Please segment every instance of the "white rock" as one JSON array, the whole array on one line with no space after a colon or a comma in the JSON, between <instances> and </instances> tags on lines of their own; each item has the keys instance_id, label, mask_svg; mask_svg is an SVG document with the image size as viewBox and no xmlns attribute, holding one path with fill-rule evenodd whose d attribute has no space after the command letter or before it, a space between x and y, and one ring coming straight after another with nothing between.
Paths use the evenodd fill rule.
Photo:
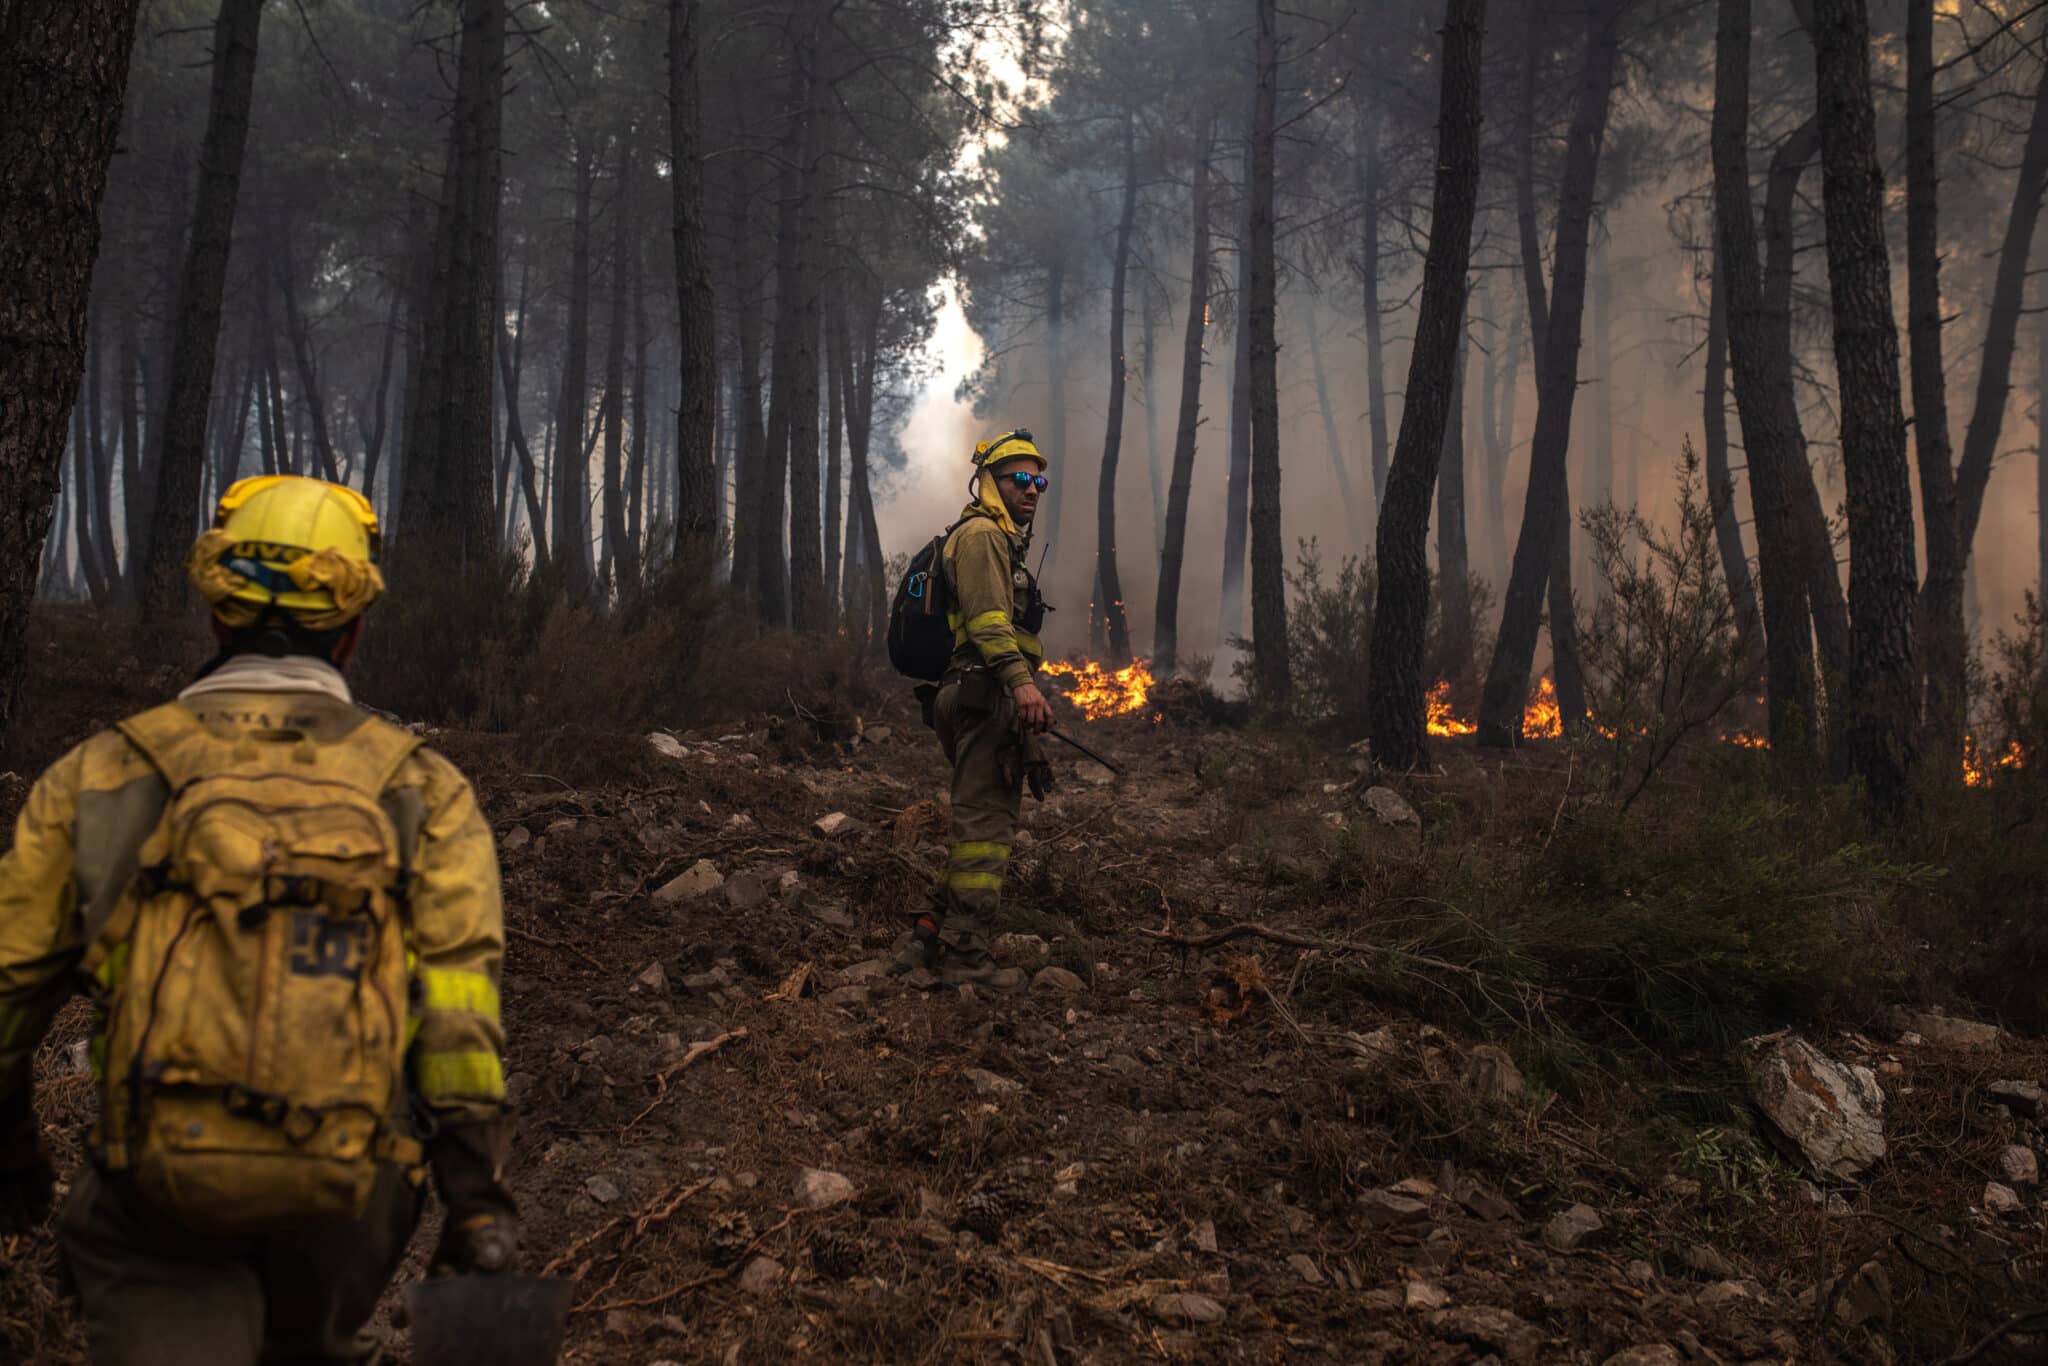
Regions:
<instances>
[{"instance_id":1,"label":"white rock","mask_svg":"<svg viewBox=\"0 0 2048 1366\"><path fill-rule=\"evenodd\" d=\"M845 837L858 832L862 827L861 823L844 812L832 812L814 822L811 829L822 838L833 839Z\"/></svg>"},{"instance_id":2,"label":"white rock","mask_svg":"<svg viewBox=\"0 0 2048 1366\"><path fill-rule=\"evenodd\" d=\"M1451 1301L1451 1295L1440 1286L1430 1281L1414 1280L1406 1284L1404 1295L1404 1306L1410 1310L1437 1310L1446 1307Z\"/></svg>"},{"instance_id":3,"label":"white rock","mask_svg":"<svg viewBox=\"0 0 2048 1366\"><path fill-rule=\"evenodd\" d=\"M1320 1285L1324 1283L1324 1275L1311 1257L1301 1253L1289 1255L1286 1260L1289 1267L1308 1285Z\"/></svg>"},{"instance_id":4,"label":"white rock","mask_svg":"<svg viewBox=\"0 0 2048 1366\"><path fill-rule=\"evenodd\" d=\"M1357 1208L1368 1223L1376 1227L1385 1227L1424 1221L1429 1217L1429 1205L1423 1201L1385 1191L1367 1191L1357 1200Z\"/></svg>"},{"instance_id":5,"label":"white rock","mask_svg":"<svg viewBox=\"0 0 2048 1366\"><path fill-rule=\"evenodd\" d=\"M2048 1119L2048 1092L2038 1084L2022 1080L2001 1080L1990 1084L1985 1090L1993 1102L2002 1105L2020 1115Z\"/></svg>"},{"instance_id":6,"label":"white rock","mask_svg":"<svg viewBox=\"0 0 2048 1366\"><path fill-rule=\"evenodd\" d=\"M1026 1088L1021 1083L983 1068L968 1068L961 1073L970 1083L977 1094L986 1095L1020 1093Z\"/></svg>"},{"instance_id":7,"label":"white rock","mask_svg":"<svg viewBox=\"0 0 2048 1366\"><path fill-rule=\"evenodd\" d=\"M1494 1045L1478 1045L1471 1050L1463 1074L1464 1085L1480 1100L1497 1103L1517 1099L1526 1091L1525 1079L1505 1050Z\"/></svg>"},{"instance_id":8,"label":"white rock","mask_svg":"<svg viewBox=\"0 0 2048 1366\"><path fill-rule=\"evenodd\" d=\"M716 890L723 885L725 878L710 860L699 860L687 870L658 889L652 897L659 904L673 904L694 899Z\"/></svg>"},{"instance_id":9,"label":"white rock","mask_svg":"<svg viewBox=\"0 0 2048 1366\"><path fill-rule=\"evenodd\" d=\"M1161 1294L1150 1300L1148 1307L1153 1316L1169 1325L1219 1323L1225 1316L1225 1310L1219 1302L1208 1296L1189 1292Z\"/></svg>"},{"instance_id":10,"label":"white rock","mask_svg":"<svg viewBox=\"0 0 2048 1366\"><path fill-rule=\"evenodd\" d=\"M2039 1179L2037 1158L2032 1149L2024 1145L2014 1144L2003 1149L1998 1159L1998 1168L2006 1184L2017 1187L2036 1184Z\"/></svg>"},{"instance_id":11,"label":"white rock","mask_svg":"<svg viewBox=\"0 0 2048 1366\"><path fill-rule=\"evenodd\" d=\"M532 844L533 838L531 831L524 826L514 826L499 843L500 852L513 852L523 849Z\"/></svg>"},{"instance_id":12,"label":"white rock","mask_svg":"<svg viewBox=\"0 0 2048 1366\"><path fill-rule=\"evenodd\" d=\"M1554 1215L1543 1230L1543 1241L1555 1251L1569 1251L1577 1248L1590 1237L1604 1228L1604 1222L1596 1210L1586 1204L1576 1204Z\"/></svg>"},{"instance_id":13,"label":"white rock","mask_svg":"<svg viewBox=\"0 0 2048 1366\"><path fill-rule=\"evenodd\" d=\"M1989 1214L2004 1215L2018 1213L2024 1206L2017 1193L2009 1186L1998 1182L1987 1182L1980 1203Z\"/></svg>"},{"instance_id":14,"label":"white rock","mask_svg":"<svg viewBox=\"0 0 2048 1366\"><path fill-rule=\"evenodd\" d=\"M1031 991L1063 995L1078 995L1086 990L1085 982L1069 970L1057 967L1047 967L1040 970L1031 981Z\"/></svg>"},{"instance_id":15,"label":"white rock","mask_svg":"<svg viewBox=\"0 0 2048 1366\"><path fill-rule=\"evenodd\" d=\"M1883 1023L1895 1034L1916 1033L1927 1043L1942 1047L1973 1050L1993 1049L1999 1045L2003 1033L1996 1025L1900 1006L1885 1012Z\"/></svg>"},{"instance_id":16,"label":"white rock","mask_svg":"<svg viewBox=\"0 0 2048 1366\"><path fill-rule=\"evenodd\" d=\"M615 1183L609 1178L603 1175L595 1175L585 1181L585 1191L599 1204L609 1204L620 1198L621 1192Z\"/></svg>"},{"instance_id":17,"label":"white rock","mask_svg":"<svg viewBox=\"0 0 2048 1366\"><path fill-rule=\"evenodd\" d=\"M653 732L646 737L649 744L658 754L671 759L682 759L690 752L675 737L663 732Z\"/></svg>"},{"instance_id":18,"label":"white rock","mask_svg":"<svg viewBox=\"0 0 2048 1366\"><path fill-rule=\"evenodd\" d=\"M668 990L668 978L663 964L658 960L651 963L635 978L633 986L635 990L648 992L654 994L666 994Z\"/></svg>"},{"instance_id":19,"label":"white rock","mask_svg":"<svg viewBox=\"0 0 2048 1366\"><path fill-rule=\"evenodd\" d=\"M1100 786L1112 784L1115 778L1113 771L1101 764L1092 760L1082 760L1075 767L1076 776L1082 781L1092 785Z\"/></svg>"},{"instance_id":20,"label":"white rock","mask_svg":"<svg viewBox=\"0 0 2048 1366\"><path fill-rule=\"evenodd\" d=\"M1419 815L1411 804L1394 789L1382 785L1367 789L1363 799L1382 825L1391 826L1404 825L1419 827L1421 823Z\"/></svg>"},{"instance_id":21,"label":"white rock","mask_svg":"<svg viewBox=\"0 0 2048 1366\"><path fill-rule=\"evenodd\" d=\"M743 1293L758 1296L768 1293L781 1283L785 1274L785 1268L773 1258L765 1255L757 1255L745 1265L736 1282Z\"/></svg>"},{"instance_id":22,"label":"white rock","mask_svg":"<svg viewBox=\"0 0 2048 1366\"><path fill-rule=\"evenodd\" d=\"M795 1187L798 1198L811 1208L820 1208L850 1199L857 1193L854 1183L841 1174L821 1169L805 1168L800 1172Z\"/></svg>"},{"instance_id":23,"label":"white rock","mask_svg":"<svg viewBox=\"0 0 2048 1366\"><path fill-rule=\"evenodd\" d=\"M1888 1152L1883 1130L1883 1095L1869 1067L1837 1064L1801 1038L1789 1035L1772 1041L1752 1065L1752 1078L1758 1104L1770 1121L1794 1143L1814 1173L1835 1180L1853 1180Z\"/></svg>"}]
</instances>

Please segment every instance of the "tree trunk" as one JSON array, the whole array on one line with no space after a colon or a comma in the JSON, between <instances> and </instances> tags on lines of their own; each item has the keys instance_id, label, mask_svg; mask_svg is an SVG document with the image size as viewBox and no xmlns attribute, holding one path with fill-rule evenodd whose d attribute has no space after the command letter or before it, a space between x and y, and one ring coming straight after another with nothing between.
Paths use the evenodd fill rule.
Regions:
<instances>
[{"instance_id":1,"label":"tree trunk","mask_svg":"<svg viewBox=\"0 0 2048 1366\"><path fill-rule=\"evenodd\" d=\"M1704 458L1716 536L1726 584L1740 634L1750 648L1761 646L1755 591L1751 583L1747 557L1737 515L1730 459L1727 417L1728 307L1725 273L1718 249L1713 255L1703 393Z\"/></svg>"},{"instance_id":2,"label":"tree trunk","mask_svg":"<svg viewBox=\"0 0 2048 1366\"><path fill-rule=\"evenodd\" d=\"M1581 498L1588 507L1614 501L1614 416L1615 368L1612 335L1613 286L1610 247L1603 250L1598 267L1591 279L1593 365L1595 369L1591 430L1587 433L1589 452Z\"/></svg>"},{"instance_id":3,"label":"tree trunk","mask_svg":"<svg viewBox=\"0 0 2048 1366\"><path fill-rule=\"evenodd\" d=\"M1319 311L1315 305L1315 295L1310 295L1305 307L1306 324L1313 378L1326 445L1335 476L1340 504L1348 512L1353 506L1353 494L1330 392L1323 352Z\"/></svg>"},{"instance_id":4,"label":"tree trunk","mask_svg":"<svg viewBox=\"0 0 2048 1366\"><path fill-rule=\"evenodd\" d=\"M824 169L830 122L824 103L830 90L818 39L823 20L814 22L798 48L809 104L805 121L798 231L794 260L796 292L790 316L795 332L790 349L791 410L789 415L790 541L789 595L791 620L799 632L822 632L830 627L831 606L822 557L820 442L820 344L822 333L821 245L824 233Z\"/></svg>"},{"instance_id":5,"label":"tree trunk","mask_svg":"<svg viewBox=\"0 0 2048 1366\"><path fill-rule=\"evenodd\" d=\"M404 459L407 490L403 520L422 551L462 566L479 565L496 554L496 511L493 500L495 342L503 326L497 298L499 271L497 237L502 166L502 95L507 19L505 0L462 0L458 84L422 321L422 373L410 392Z\"/></svg>"},{"instance_id":6,"label":"tree trunk","mask_svg":"<svg viewBox=\"0 0 2048 1366\"><path fill-rule=\"evenodd\" d=\"M380 468L388 424L389 386L400 325L402 291L393 287L382 332L378 377L368 405L368 421L362 412L357 412L357 425L365 451L363 493L374 502L377 476ZM508 395L508 408L512 401Z\"/></svg>"},{"instance_id":7,"label":"tree trunk","mask_svg":"<svg viewBox=\"0 0 2048 1366\"><path fill-rule=\"evenodd\" d=\"M535 573L545 573L550 563L547 518L540 491L545 485L539 482L521 411L524 349L527 335L530 274L530 258L523 256L520 286L510 337L502 340L497 349L507 422L507 443L516 455L521 492L524 500Z\"/></svg>"},{"instance_id":8,"label":"tree trunk","mask_svg":"<svg viewBox=\"0 0 2048 1366\"><path fill-rule=\"evenodd\" d=\"M1156 336L1160 319L1160 293L1154 288L1149 275L1142 284L1141 325L1141 381L1146 424L1146 454L1153 515L1153 552L1157 554L1163 541L1166 489L1160 458L1156 379Z\"/></svg>"},{"instance_id":9,"label":"tree trunk","mask_svg":"<svg viewBox=\"0 0 2048 1366\"><path fill-rule=\"evenodd\" d=\"M1913 761L1916 723L1913 623L1916 591L1913 510L1899 379L1897 335L1883 221L1883 180L1876 153L1873 99L1869 75L1869 32L1864 0L1815 0L1815 39L1827 257L1840 397L1841 433L1851 547L1850 581L1851 663L1845 691L1843 741L1850 770L1865 781L1875 816L1887 823L1903 815Z\"/></svg>"},{"instance_id":10,"label":"tree trunk","mask_svg":"<svg viewBox=\"0 0 2048 1366\"><path fill-rule=\"evenodd\" d=\"M1457 388L1471 233L1478 193L1485 0L1449 0L1443 31L1438 151L1424 280L1401 423L1376 538L1378 586L1369 663L1368 698L1373 762L1393 771L1409 770L1425 760L1426 710L1423 664L1430 589L1426 547L1431 498Z\"/></svg>"},{"instance_id":11,"label":"tree trunk","mask_svg":"<svg viewBox=\"0 0 2048 1366\"><path fill-rule=\"evenodd\" d=\"M1482 405L1487 421L1486 497L1490 575L1497 583L1505 579L1509 561L1506 524L1505 487L1509 458L1513 447L1521 360L1526 322L1526 309L1516 309L1504 343L1486 351L1486 395ZM1496 373L1496 350L1500 353Z\"/></svg>"},{"instance_id":12,"label":"tree trunk","mask_svg":"<svg viewBox=\"0 0 2048 1366\"><path fill-rule=\"evenodd\" d=\"M784 541L791 512L789 487L792 435L796 419L792 412L803 382L796 360L806 293L802 278L805 263L804 236L811 146L811 64L801 47L790 68L784 108L807 111L793 118L776 156L780 166L776 231L775 306L765 460L758 488L761 516L755 522L755 587L760 618L764 624L779 628L790 624L790 582Z\"/></svg>"},{"instance_id":13,"label":"tree trunk","mask_svg":"<svg viewBox=\"0 0 2048 1366\"><path fill-rule=\"evenodd\" d=\"M276 260L276 275L298 377L301 398L311 422L316 456L321 479L339 483L342 478L329 432L324 402L319 387L307 320L298 305L288 230L280 229Z\"/></svg>"},{"instance_id":14,"label":"tree trunk","mask_svg":"<svg viewBox=\"0 0 2048 1366\"><path fill-rule=\"evenodd\" d=\"M1257 0L1256 76L1250 176L1250 294L1249 308L1252 427L1251 571L1254 669L1261 695L1270 702L1283 702L1292 691L1287 639L1285 561L1281 525L1281 490L1277 366L1274 182L1278 52L1276 0Z\"/></svg>"},{"instance_id":15,"label":"tree trunk","mask_svg":"<svg viewBox=\"0 0 2048 1366\"><path fill-rule=\"evenodd\" d=\"M845 335L843 303L835 294L827 309L825 374L827 393L826 421L827 461L826 469L823 580L828 596L839 599L830 614L834 623L838 622L845 599L840 589L843 506L843 441L845 390L843 379Z\"/></svg>"},{"instance_id":16,"label":"tree trunk","mask_svg":"<svg viewBox=\"0 0 2048 1366\"><path fill-rule=\"evenodd\" d=\"M883 562L869 474L869 448L873 420L883 299L878 292L870 304L854 372L847 379L849 452L852 510L860 522L864 561L863 597L868 616L867 625L870 641L886 638L890 603L884 579Z\"/></svg>"},{"instance_id":17,"label":"tree trunk","mask_svg":"<svg viewBox=\"0 0 2048 1366\"><path fill-rule=\"evenodd\" d=\"M1157 591L1152 669L1159 678L1171 675L1178 665L1177 621L1188 513L1200 415L1200 396L1204 354L1203 344L1209 307L1211 158L1213 154L1214 117L1204 122L1195 169L1190 210L1192 239L1189 295L1185 323L1180 394Z\"/></svg>"},{"instance_id":18,"label":"tree trunk","mask_svg":"<svg viewBox=\"0 0 2048 1366\"><path fill-rule=\"evenodd\" d=\"M1379 295L1381 244L1381 173L1378 116L1361 96L1359 137L1362 147L1360 170L1363 233L1360 260L1368 397L1368 423L1373 507L1365 509L1361 524L1376 526L1385 495L1388 475L1388 432L1382 314Z\"/></svg>"},{"instance_id":19,"label":"tree trunk","mask_svg":"<svg viewBox=\"0 0 2048 1366\"><path fill-rule=\"evenodd\" d=\"M158 493L149 523L145 602L153 615L171 614L185 602L184 564L195 530L221 310L248 127L263 0L222 0L213 31L212 81L207 125L202 146L199 183L179 286L168 393L157 447Z\"/></svg>"},{"instance_id":20,"label":"tree trunk","mask_svg":"<svg viewBox=\"0 0 2048 1366\"><path fill-rule=\"evenodd\" d=\"M572 602L586 602L593 592L589 539L585 526L584 490L587 472L580 457L584 447L584 419L588 400L587 353L589 324L591 205L595 175L594 160L589 151L579 149L575 169L575 201L568 311L554 427L551 546L553 560L562 573L564 590Z\"/></svg>"},{"instance_id":21,"label":"tree trunk","mask_svg":"<svg viewBox=\"0 0 2048 1366\"><path fill-rule=\"evenodd\" d=\"M731 583L749 596L757 592L756 553L761 542L755 526L765 514L761 496L767 441L763 420L762 332L763 284L768 267L760 249L765 234L756 231L749 212L751 186L743 169L736 174L733 232L737 248L733 254L736 312L735 332L739 358L739 411L736 425L735 511L733 517Z\"/></svg>"},{"instance_id":22,"label":"tree trunk","mask_svg":"<svg viewBox=\"0 0 2048 1366\"><path fill-rule=\"evenodd\" d=\"M1927 547L1926 582L1920 605L1920 638L1927 683L1921 753L1941 786L1960 785L1968 702L1966 678L1967 645L1961 608L1965 557L1961 543L1943 363L1934 38L1934 0L1907 0L1906 179L1908 314L1914 438ZM2001 411L2007 397L2001 385L1994 402Z\"/></svg>"},{"instance_id":23,"label":"tree trunk","mask_svg":"<svg viewBox=\"0 0 2048 1366\"><path fill-rule=\"evenodd\" d=\"M1957 519L1963 560L1967 563L1981 516L2008 397L2018 321L2023 308L2030 249L2048 177L2048 62L2043 63L2036 83L2032 114L1990 298L1976 394L1956 476Z\"/></svg>"},{"instance_id":24,"label":"tree trunk","mask_svg":"<svg viewBox=\"0 0 2048 1366\"><path fill-rule=\"evenodd\" d=\"M1437 544L1438 580L1442 601L1440 615L1440 676L1456 685L1464 684L1471 669L1473 649L1471 575L1467 519L1465 415L1469 346L1465 320L1471 293L1469 283L1461 293L1454 381L1446 423L1443 452L1437 487Z\"/></svg>"},{"instance_id":25,"label":"tree trunk","mask_svg":"<svg viewBox=\"0 0 2048 1366\"><path fill-rule=\"evenodd\" d=\"M0 64L0 251L0 734L11 726L25 668L28 617L57 492L68 417L76 397L84 359L92 268L98 250L100 202L121 119L137 0L9 0Z\"/></svg>"},{"instance_id":26,"label":"tree trunk","mask_svg":"<svg viewBox=\"0 0 2048 1366\"><path fill-rule=\"evenodd\" d=\"M92 604L103 609L107 604L109 587L100 570L92 540L90 487L92 460L91 412L98 397L99 346L94 332L87 352L87 382L73 407L69 466L60 475L62 501L68 504L72 525L69 533Z\"/></svg>"},{"instance_id":27,"label":"tree trunk","mask_svg":"<svg viewBox=\"0 0 2048 1366\"><path fill-rule=\"evenodd\" d=\"M1252 456L1251 431L1251 380L1249 311L1250 283L1249 218L1240 218L1240 234L1237 240L1233 367L1229 421L1229 463L1226 482L1222 577L1215 648L1218 667L1243 633L1243 600Z\"/></svg>"},{"instance_id":28,"label":"tree trunk","mask_svg":"<svg viewBox=\"0 0 2048 1366\"><path fill-rule=\"evenodd\" d=\"M1599 0L1588 12L1586 57L1567 146L1554 249L1552 303L1545 304L1538 265L1529 298L1532 335L1542 339L1537 348L1539 403L1531 450L1528 494L1504 602L1502 622L1482 699L1478 741L1488 746L1511 746L1519 741L1545 588L1548 584L1558 700L1567 730L1584 723L1583 685L1576 673L1576 646L1569 580L1567 461L1586 283L1586 262L1596 176L1618 56L1618 20L1623 0ZM1525 258L1532 233L1523 231Z\"/></svg>"},{"instance_id":29,"label":"tree trunk","mask_svg":"<svg viewBox=\"0 0 2048 1366\"><path fill-rule=\"evenodd\" d=\"M1048 372L1048 426L1050 430L1050 448L1057 451L1066 449L1066 361L1064 349L1065 265L1063 258L1055 260L1048 272L1046 364ZM1042 539L1040 578L1049 579L1057 565L1060 516L1064 501L1062 481L1054 480L1042 500L1033 534Z\"/></svg>"},{"instance_id":30,"label":"tree trunk","mask_svg":"<svg viewBox=\"0 0 2048 1366\"><path fill-rule=\"evenodd\" d=\"M625 536L635 583L642 583L646 574L645 561L650 552L647 535L649 522L648 403L650 335L646 303L643 233L635 232L631 238L629 287L631 294L633 341L630 423L625 472L627 499Z\"/></svg>"},{"instance_id":31,"label":"tree trunk","mask_svg":"<svg viewBox=\"0 0 2048 1366\"><path fill-rule=\"evenodd\" d=\"M628 257L630 238L630 172L629 133L620 137L613 211L613 230L610 257L610 314L606 356L606 397L601 419L603 426L602 467L602 504L606 557L614 569L616 589L621 597L639 587L638 567L626 530L623 460L626 334L629 321Z\"/></svg>"},{"instance_id":32,"label":"tree trunk","mask_svg":"<svg viewBox=\"0 0 2048 1366\"><path fill-rule=\"evenodd\" d=\"M1123 195L1113 254L1109 326L1109 382L1104 443L1098 485L1097 600L1106 626L1109 661L1120 668L1131 659L1130 636L1121 587L1116 550L1116 483L1123 433L1126 387L1125 320L1129 250L1135 221L1138 171L1134 114L1126 108L1123 129L1125 171Z\"/></svg>"},{"instance_id":33,"label":"tree trunk","mask_svg":"<svg viewBox=\"0 0 2048 1366\"><path fill-rule=\"evenodd\" d=\"M2048 315L2044 315L2037 331L2037 369L2036 378L2037 424L2036 472L2037 479L2037 543L2038 567L2036 595L2041 604L2048 605Z\"/></svg>"}]
</instances>

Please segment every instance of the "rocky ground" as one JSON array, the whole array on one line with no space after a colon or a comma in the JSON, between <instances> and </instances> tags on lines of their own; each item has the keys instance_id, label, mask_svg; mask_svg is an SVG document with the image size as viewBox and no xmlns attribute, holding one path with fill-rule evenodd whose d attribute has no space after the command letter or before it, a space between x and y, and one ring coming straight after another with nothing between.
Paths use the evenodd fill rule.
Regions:
<instances>
[{"instance_id":1,"label":"rocky ground","mask_svg":"<svg viewBox=\"0 0 2048 1366\"><path fill-rule=\"evenodd\" d=\"M1370 791L1351 757L1213 725L1192 706L1073 728L1127 771L1063 763L1061 791L1025 812L1004 951L1036 974L1027 994L905 991L881 972L944 850L943 778L932 739L903 704L861 717L798 698L749 724L660 737L562 734L536 745L450 731L431 738L475 776L503 850L510 936L504 977L520 1191L532 1263L579 1281L566 1360L593 1363L819 1360L1102 1362L1157 1360L1459 1363L2038 1360L2048 1348L2038 1177L2048 1048L1938 1016L1899 1016L1858 1031L1757 1041L1751 1092L1808 1145L1759 1146L1740 1119L1644 1128L1641 1080L1595 1065L1561 1086L1540 1022L1565 999L1433 958L1400 934L1405 868L1427 835L1414 806L1468 799L1523 813L1533 840L1554 820L1556 768L1537 750L1506 762L1448 750L1436 790ZM5 1244L0 1339L37 1363L81 1360L73 1317L59 1302L46 1236ZM91 1104L71 1050L82 1021L73 1013L41 1059L46 1116L59 1143ZM1479 1037L1459 1001L1496 988L1532 1027Z\"/></svg>"}]
</instances>

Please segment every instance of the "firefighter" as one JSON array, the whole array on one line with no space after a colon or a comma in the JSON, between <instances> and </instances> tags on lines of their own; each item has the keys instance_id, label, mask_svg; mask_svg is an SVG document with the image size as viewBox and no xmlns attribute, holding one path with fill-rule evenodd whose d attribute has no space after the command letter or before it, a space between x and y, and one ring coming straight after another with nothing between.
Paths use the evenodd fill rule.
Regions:
<instances>
[{"instance_id":1,"label":"firefighter","mask_svg":"<svg viewBox=\"0 0 2048 1366\"><path fill-rule=\"evenodd\" d=\"M1043 653L1037 637L1046 608L1025 562L1033 517L1047 485L1048 462L1027 431L1019 430L975 445L972 499L943 546L943 564L954 602L949 619L956 647L932 707L932 720L952 769L950 857L927 910L918 914L899 971L930 973L940 985L973 984L1010 992L1024 986L1024 973L995 962L989 945L1026 781L1041 799L1050 786L1051 771L1038 749L1037 737L1053 727L1053 711L1034 678Z\"/></svg>"},{"instance_id":2,"label":"firefighter","mask_svg":"<svg viewBox=\"0 0 2048 1366\"><path fill-rule=\"evenodd\" d=\"M54 1232L80 1299L95 1366L252 1366L261 1362L362 1363L378 1356L365 1327L420 1221L429 1171L447 1214L431 1264L438 1274L504 1271L517 1259L516 1209L501 1174L506 1134L498 980L503 940L499 876L491 833L463 774L408 733L357 708L341 672L360 639L364 612L380 595L377 516L360 493L313 479L266 475L233 484L187 561L190 578L211 604L219 655L176 700L87 739L40 778L29 795L0 868L0 1234L41 1221L54 1192L31 1106L31 1056L76 982L97 1007L90 1049L101 1105Z\"/></svg>"}]
</instances>

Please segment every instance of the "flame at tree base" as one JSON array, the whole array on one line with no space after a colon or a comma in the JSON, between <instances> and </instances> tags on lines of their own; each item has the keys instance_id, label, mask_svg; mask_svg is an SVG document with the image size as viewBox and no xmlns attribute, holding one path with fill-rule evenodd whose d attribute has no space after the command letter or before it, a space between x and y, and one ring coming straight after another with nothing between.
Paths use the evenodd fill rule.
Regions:
<instances>
[{"instance_id":1,"label":"flame at tree base","mask_svg":"<svg viewBox=\"0 0 2048 1366\"><path fill-rule=\"evenodd\" d=\"M1090 720L1099 720L1142 710L1156 681L1144 661L1140 660L1111 672L1095 661L1083 661L1078 664L1048 660L1041 667L1043 674L1068 681L1067 698Z\"/></svg>"}]
</instances>

